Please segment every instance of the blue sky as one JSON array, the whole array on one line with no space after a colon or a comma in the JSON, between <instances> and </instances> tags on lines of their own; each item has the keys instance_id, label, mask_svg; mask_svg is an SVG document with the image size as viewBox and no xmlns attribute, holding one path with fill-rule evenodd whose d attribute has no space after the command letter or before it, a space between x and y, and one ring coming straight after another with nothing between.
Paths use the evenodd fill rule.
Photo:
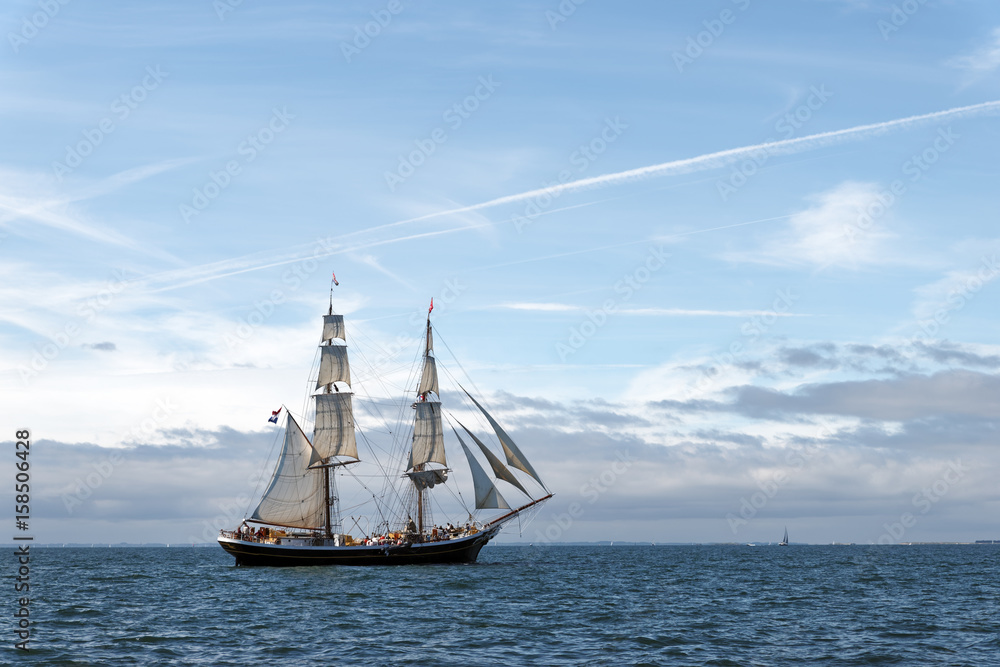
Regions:
<instances>
[{"instance_id":1,"label":"blue sky","mask_svg":"<svg viewBox=\"0 0 1000 667\"><path fill-rule=\"evenodd\" d=\"M917 519L898 540L998 538L995 479L998 377L996 173L1000 103L1000 11L988 1L896 3L858 0L574 3L270 3L7 3L0 18L5 36L0 70L0 209L2 392L8 430L32 428L47 466L37 471L39 528L50 541L186 539L241 495L270 446L266 417L277 404L300 406L332 269L341 281L335 301L393 376L417 353L423 311L432 296L439 333L558 493L524 538L535 539L576 501L586 508L557 538L680 541L773 540L787 523L801 541L877 541L907 512ZM126 457L77 508L67 509L66 496L116 451ZM635 462L595 497L591 486L624 452ZM743 499L776 488L750 517L739 515Z\"/></svg>"}]
</instances>

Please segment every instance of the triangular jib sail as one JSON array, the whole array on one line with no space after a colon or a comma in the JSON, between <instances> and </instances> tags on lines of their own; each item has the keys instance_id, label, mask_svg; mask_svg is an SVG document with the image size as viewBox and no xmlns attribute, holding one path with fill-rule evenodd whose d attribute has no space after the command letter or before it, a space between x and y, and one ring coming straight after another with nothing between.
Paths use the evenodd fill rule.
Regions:
<instances>
[{"instance_id":1,"label":"triangular jib sail","mask_svg":"<svg viewBox=\"0 0 1000 667\"><path fill-rule=\"evenodd\" d=\"M463 387L463 391L483 414L488 420L495 432L505 453L506 457L508 463L532 476L544 489L545 487L539 476L511 438L482 405Z\"/></svg>"},{"instance_id":2,"label":"triangular jib sail","mask_svg":"<svg viewBox=\"0 0 1000 667\"><path fill-rule=\"evenodd\" d=\"M474 457L469 449L455 430L454 432L467 458L472 474L475 492L477 509L511 509L483 468Z\"/></svg>"},{"instance_id":3,"label":"triangular jib sail","mask_svg":"<svg viewBox=\"0 0 1000 667\"><path fill-rule=\"evenodd\" d=\"M460 422L459 424L479 447L489 463L497 479L503 480L511 484L530 497L530 495L506 466L486 446L475 434Z\"/></svg>"},{"instance_id":4,"label":"triangular jib sail","mask_svg":"<svg viewBox=\"0 0 1000 667\"><path fill-rule=\"evenodd\" d=\"M287 414L283 446L270 482L251 518L259 521L293 527L314 529L323 526L325 511L322 470L308 468L321 459L293 417Z\"/></svg>"}]
</instances>

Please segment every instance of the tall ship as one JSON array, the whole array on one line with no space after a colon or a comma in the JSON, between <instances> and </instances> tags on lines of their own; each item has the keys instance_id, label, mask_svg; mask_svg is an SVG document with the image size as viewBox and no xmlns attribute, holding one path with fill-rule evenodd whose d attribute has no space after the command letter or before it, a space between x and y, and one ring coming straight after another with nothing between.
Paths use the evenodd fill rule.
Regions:
<instances>
[{"instance_id":1,"label":"tall ship","mask_svg":"<svg viewBox=\"0 0 1000 667\"><path fill-rule=\"evenodd\" d=\"M242 566L363 565L474 563L481 549L509 523L525 520L552 496L519 447L485 407L459 383L451 393L463 414L481 417L485 429L478 431L443 410L431 321L433 299L428 311L422 349L410 378L411 398L390 403L369 397L359 401L372 428L364 429L355 420L355 405L344 316L333 312L333 285L339 285L334 276L328 313L323 316L322 333L304 415L298 420L284 405L272 414L272 422L285 418L282 443L273 472L255 507L233 531L222 530L217 542ZM466 500L453 485L443 422L450 423L449 451L461 448L467 462L475 500ZM365 378L381 386L392 384L378 368L371 368ZM391 407L398 412L395 427L384 417ZM501 492L520 499L511 504ZM407 418L405 407L412 408L412 419ZM359 456L359 439L365 446ZM378 432L379 423L389 427Z\"/></svg>"}]
</instances>

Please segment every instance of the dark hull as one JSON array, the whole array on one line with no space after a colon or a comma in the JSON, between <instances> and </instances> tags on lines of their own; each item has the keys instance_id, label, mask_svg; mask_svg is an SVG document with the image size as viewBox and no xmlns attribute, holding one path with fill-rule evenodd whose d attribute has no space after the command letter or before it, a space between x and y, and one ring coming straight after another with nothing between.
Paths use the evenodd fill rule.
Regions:
<instances>
[{"instance_id":1,"label":"dark hull","mask_svg":"<svg viewBox=\"0 0 1000 667\"><path fill-rule=\"evenodd\" d=\"M223 549L235 557L237 566L276 566L351 565L355 566L468 563L475 562L482 547L495 536L498 530L489 530L464 538L439 542L403 545L343 547L321 546L287 546L264 543L247 542L220 536L219 542Z\"/></svg>"}]
</instances>

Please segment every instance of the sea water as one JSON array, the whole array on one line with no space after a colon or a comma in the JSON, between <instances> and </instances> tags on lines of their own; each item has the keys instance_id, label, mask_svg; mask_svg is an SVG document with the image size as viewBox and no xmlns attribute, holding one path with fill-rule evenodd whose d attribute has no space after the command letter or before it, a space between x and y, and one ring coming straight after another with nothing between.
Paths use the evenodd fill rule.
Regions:
<instances>
[{"instance_id":1,"label":"sea water","mask_svg":"<svg viewBox=\"0 0 1000 667\"><path fill-rule=\"evenodd\" d=\"M490 546L475 564L439 566L240 568L220 548L32 548L30 654L15 650L13 585L8 587L8 629L0 660L5 664L312 665L343 664L390 665L785 665L796 664L862 665L883 664L1000 665L1000 581L1000 545L859 546Z\"/></svg>"}]
</instances>

